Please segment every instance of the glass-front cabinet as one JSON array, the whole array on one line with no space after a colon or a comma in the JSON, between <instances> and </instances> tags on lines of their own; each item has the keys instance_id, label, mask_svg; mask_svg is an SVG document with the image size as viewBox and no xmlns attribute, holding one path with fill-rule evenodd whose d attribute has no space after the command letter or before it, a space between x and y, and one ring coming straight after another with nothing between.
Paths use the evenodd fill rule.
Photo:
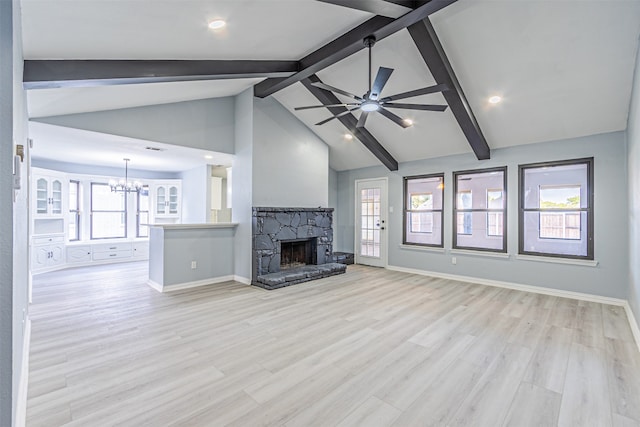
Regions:
<instances>
[{"instance_id":1,"label":"glass-front cabinet","mask_svg":"<svg viewBox=\"0 0 640 427\"><path fill-rule=\"evenodd\" d=\"M63 189L63 179L59 177L33 174L36 188L35 195L35 215L42 218L49 217L61 217L63 214L63 200L64 196Z\"/></svg>"},{"instance_id":2,"label":"glass-front cabinet","mask_svg":"<svg viewBox=\"0 0 640 427\"><path fill-rule=\"evenodd\" d=\"M181 182L175 182L173 183L164 183L155 185L154 189L155 203L154 201L155 210L154 214L155 218L176 218L180 216L181 206L180 204L181 200Z\"/></svg>"}]
</instances>

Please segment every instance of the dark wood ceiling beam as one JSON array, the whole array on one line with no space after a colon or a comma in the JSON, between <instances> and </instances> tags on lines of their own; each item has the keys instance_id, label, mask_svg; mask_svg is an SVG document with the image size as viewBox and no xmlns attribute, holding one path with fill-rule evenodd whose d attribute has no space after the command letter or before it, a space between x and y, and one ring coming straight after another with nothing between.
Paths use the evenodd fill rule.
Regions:
<instances>
[{"instance_id":1,"label":"dark wood ceiling beam","mask_svg":"<svg viewBox=\"0 0 640 427\"><path fill-rule=\"evenodd\" d=\"M127 84L242 78L277 78L288 77L299 70L299 63L294 61L232 60L24 60L24 88L29 89Z\"/></svg>"},{"instance_id":2,"label":"dark wood ceiling beam","mask_svg":"<svg viewBox=\"0 0 640 427\"><path fill-rule=\"evenodd\" d=\"M353 114L347 114L336 119L338 120L377 158L391 171L398 171L398 162L377 140L371 133L364 128L356 128L357 120ZM322 82L316 75L312 75L300 81L322 104L327 105L338 104L342 102L332 93L314 86L311 83ZM328 107L327 109L334 115L347 111L346 107Z\"/></svg>"},{"instance_id":3,"label":"dark wood ceiling beam","mask_svg":"<svg viewBox=\"0 0 640 427\"><path fill-rule=\"evenodd\" d=\"M442 92L452 112L475 154L478 160L490 159L490 149L456 76L443 48L429 19L425 19L408 27L409 32L423 59L437 83L448 85L449 90Z\"/></svg>"},{"instance_id":4,"label":"dark wood ceiling beam","mask_svg":"<svg viewBox=\"0 0 640 427\"><path fill-rule=\"evenodd\" d=\"M395 19L409 12L413 8L405 4L410 4L413 2L389 2L385 0L316 0L318 1L331 4L372 13L375 15L390 17Z\"/></svg>"},{"instance_id":5,"label":"dark wood ceiling beam","mask_svg":"<svg viewBox=\"0 0 640 427\"><path fill-rule=\"evenodd\" d=\"M363 41L365 37L373 35L377 40L381 40L426 18L430 15L457 1L458 0L432 0L394 20L386 17L376 16L317 50L300 60L300 71L287 78L274 80L269 78L254 86L254 95L261 98L271 95L324 69L365 48Z\"/></svg>"}]
</instances>

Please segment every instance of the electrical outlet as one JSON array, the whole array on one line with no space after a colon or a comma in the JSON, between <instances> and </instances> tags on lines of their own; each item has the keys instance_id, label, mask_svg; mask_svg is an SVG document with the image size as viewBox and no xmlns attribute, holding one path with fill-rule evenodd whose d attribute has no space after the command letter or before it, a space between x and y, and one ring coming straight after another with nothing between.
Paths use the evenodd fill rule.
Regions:
<instances>
[{"instance_id":1,"label":"electrical outlet","mask_svg":"<svg viewBox=\"0 0 640 427\"><path fill-rule=\"evenodd\" d=\"M457 259L456 257L452 257L451 259L451 263L454 265L458 264L457 263Z\"/></svg>"},{"instance_id":2,"label":"electrical outlet","mask_svg":"<svg viewBox=\"0 0 640 427\"><path fill-rule=\"evenodd\" d=\"M196 269L197 267L197 263L196 261L192 261L191 264L191 269Z\"/></svg>"}]
</instances>

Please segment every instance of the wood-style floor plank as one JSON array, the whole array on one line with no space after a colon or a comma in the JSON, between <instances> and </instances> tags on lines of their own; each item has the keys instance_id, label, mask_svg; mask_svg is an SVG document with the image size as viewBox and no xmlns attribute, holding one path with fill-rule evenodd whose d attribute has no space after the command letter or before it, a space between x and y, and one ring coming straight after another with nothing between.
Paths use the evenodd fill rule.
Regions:
<instances>
[{"instance_id":1,"label":"wood-style floor plank","mask_svg":"<svg viewBox=\"0 0 640 427\"><path fill-rule=\"evenodd\" d=\"M143 262L71 269L38 275L34 279L27 426L283 426L432 426L465 425L516 426L591 425L640 426L640 358L623 310L617 307L360 266L349 266L346 274L271 291L231 282L161 294L147 286L147 265Z\"/></svg>"}]
</instances>

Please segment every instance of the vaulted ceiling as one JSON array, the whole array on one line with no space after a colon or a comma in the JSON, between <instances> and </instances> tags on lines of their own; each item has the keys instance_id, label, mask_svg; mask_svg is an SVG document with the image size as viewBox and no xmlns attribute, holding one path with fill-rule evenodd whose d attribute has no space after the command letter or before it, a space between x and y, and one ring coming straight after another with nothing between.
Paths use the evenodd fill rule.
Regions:
<instances>
[{"instance_id":1,"label":"vaulted ceiling","mask_svg":"<svg viewBox=\"0 0 640 427\"><path fill-rule=\"evenodd\" d=\"M428 17L460 86L460 92L490 149L626 129L633 70L640 31L640 0L562 1L524 0L456 0ZM356 27L374 22L375 13L315 0L142 1L133 0L22 0L24 59L29 60L239 60L268 61L270 76L287 76L306 64L299 61ZM29 112L32 118L234 95L263 80L264 75L248 73L238 65L236 74L192 79L120 80L116 86L84 82L28 91ZM405 110L396 113L415 122L405 130L380 115L370 115L365 129L398 162L455 154L474 152L451 108L443 113ZM295 111L294 107L320 103L317 97L300 82L271 94L330 146L330 165L339 171L380 164L380 160L358 140L345 140L344 133L355 132L336 119L319 127L314 124L332 115L327 109ZM395 69L382 94L389 95L439 83L422 57L415 33L401 28L378 41L372 51L373 69L383 66ZM367 52L359 46L356 52L317 67L314 78L359 95L367 92ZM381 27L412 10L394 6L397 2L415 7L426 3L395 0L389 9L376 12L394 16L378 20ZM439 104L447 101L440 92L406 100L419 103ZM216 32L206 26L214 18L224 18L228 26ZM352 6L385 6L382 0L342 2ZM493 106L487 102L491 95L500 95L504 101Z\"/></svg>"}]
</instances>

